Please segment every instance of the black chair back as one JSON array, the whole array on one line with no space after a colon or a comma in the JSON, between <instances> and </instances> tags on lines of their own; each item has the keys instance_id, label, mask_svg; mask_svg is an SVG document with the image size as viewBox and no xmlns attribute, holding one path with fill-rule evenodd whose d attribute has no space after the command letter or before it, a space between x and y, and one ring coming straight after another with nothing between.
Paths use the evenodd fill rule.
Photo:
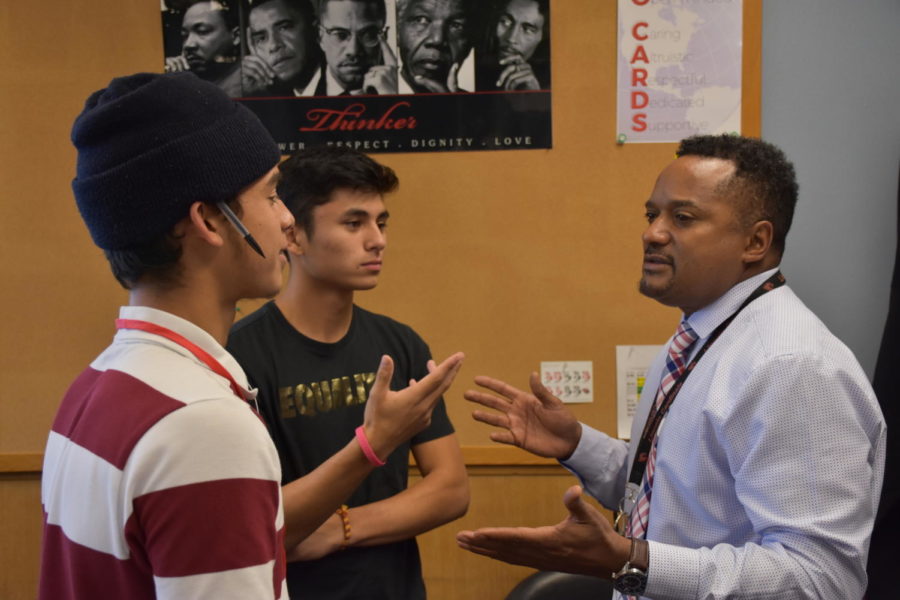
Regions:
<instances>
[{"instance_id":1,"label":"black chair back","mask_svg":"<svg viewBox=\"0 0 900 600\"><path fill-rule=\"evenodd\" d=\"M539 571L525 578L510 591L505 600L605 600L611 598L614 590L611 581L589 576L550 571Z\"/></svg>"}]
</instances>

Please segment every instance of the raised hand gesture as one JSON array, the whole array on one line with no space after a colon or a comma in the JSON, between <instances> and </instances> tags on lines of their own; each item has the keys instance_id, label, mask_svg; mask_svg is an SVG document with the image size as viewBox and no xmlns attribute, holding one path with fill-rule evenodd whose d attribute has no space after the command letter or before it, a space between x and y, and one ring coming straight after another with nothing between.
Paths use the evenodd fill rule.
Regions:
<instances>
[{"instance_id":1,"label":"raised hand gesture","mask_svg":"<svg viewBox=\"0 0 900 600\"><path fill-rule=\"evenodd\" d=\"M243 57L241 67L241 83L244 96L252 96L266 92L276 82L276 74L272 67L260 56L253 54L248 54Z\"/></svg>"},{"instance_id":2,"label":"raised hand gesture","mask_svg":"<svg viewBox=\"0 0 900 600\"><path fill-rule=\"evenodd\" d=\"M165 65L164 70L166 73L183 72L190 70L190 66L186 58L182 55L165 57Z\"/></svg>"},{"instance_id":3,"label":"raised hand gesture","mask_svg":"<svg viewBox=\"0 0 900 600\"><path fill-rule=\"evenodd\" d=\"M363 94L396 94L398 90L398 61L383 36L379 36L379 43L381 50L383 61L383 65L375 65L369 68L364 77L362 87Z\"/></svg>"},{"instance_id":4,"label":"raised hand gesture","mask_svg":"<svg viewBox=\"0 0 900 600\"><path fill-rule=\"evenodd\" d=\"M467 390L464 395L467 400L495 410L497 412L474 411L472 416L476 420L501 429L490 434L492 441L517 446L539 456L560 459L569 458L581 438L581 425L569 410L541 384L537 372L530 375L531 393L527 393L491 377L481 376L475 378L475 383L496 393L490 394L477 390Z\"/></svg>"},{"instance_id":5,"label":"raised hand gesture","mask_svg":"<svg viewBox=\"0 0 900 600\"><path fill-rule=\"evenodd\" d=\"M442 82L419 75L414 76L414 79L417 84L425 88L430 92L437 93L455 93L459 91L458 78L458 74L460 67L460 63L453 63L449 70L446 81Z\"/></svg>"},{"instance_id":6,"label":"raised hand gesture","mask_svg":"<svg viewBox=\"0 0 900 600\"><path fill-rule=\"evenodd\" d=\"M399 391L390 391L389 386L394 369L393 360L387 356L383 356L367 401L364 414L364 425L366 434L377 456L384 457L388 455L398 446L430 425L432 412L439 398L449 387L458 372L464 358L463 353L455 353L438 365L433 361L428 361L429 374L418 381L411 381L408 387Z\"/></svg>"},{"instance_id":7,"label":"raised hand gesture","mask_svg":"<svg viewBox=\"0 0 900 600\"><path fill-rule=\"evenodd\" d=\"M462 549L508 563L544 570L557 571L596 576L608 579L625 563L630 549L630 540L616 534L606 518L593 506L583 500L581 486L573 486L565 492L563 502L569 513L565 519L556 525L533 528L517 527L492 527L457 533L457 543Z\"/></svg>"},{"instance_id":8,"label":"raised hand gesture","mask_svg":"<svg viewBox=\"0 0 900 600\"><path fill-rule=\"evenodd\" d=\"M540 90L540 84L536 76L533 71L532 66L520 56L510 56L500 59L499 64L503 69L496 83L497 87L508 91L517 90Z\"/></svg>"}]
</instances>

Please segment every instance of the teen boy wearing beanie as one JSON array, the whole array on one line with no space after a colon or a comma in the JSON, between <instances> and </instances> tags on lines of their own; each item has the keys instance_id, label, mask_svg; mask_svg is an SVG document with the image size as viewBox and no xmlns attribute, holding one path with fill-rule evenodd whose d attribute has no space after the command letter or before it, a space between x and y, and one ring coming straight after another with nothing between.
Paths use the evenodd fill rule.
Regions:
<instances>
[{"instance_id":1,"label":"teen boy wearing beanie","mask_svg":"<svg viewBox=\"0 0 900 600\"><path fill-rule=\"evenodd\" d=\"M349 487L372 471L364 447L348 444L334 462L335 474L306 479L290 490L291 502L282 509L278 455L251 404L256 392L248 389L246 375L223 347L238 298L273 295L280 287L285 235L293 220L276 195L278 148L255 116L215 87L191 74L140 74L119 78L89 97L71 135L79 154L73 187L78 207L95 243L104 250L116 278L130 291L129 305L120 310L115 340L73 383L61 403L46 446L41 496L45 519L39 591L40 600L285 598L283 540L303 538L332 512ZM393 362L383 358L364 420L368 453L386 452L424 424L437 397L450 384L461 357L444 362L407 395L387 393Z\"/></svg>"}]
</instances>

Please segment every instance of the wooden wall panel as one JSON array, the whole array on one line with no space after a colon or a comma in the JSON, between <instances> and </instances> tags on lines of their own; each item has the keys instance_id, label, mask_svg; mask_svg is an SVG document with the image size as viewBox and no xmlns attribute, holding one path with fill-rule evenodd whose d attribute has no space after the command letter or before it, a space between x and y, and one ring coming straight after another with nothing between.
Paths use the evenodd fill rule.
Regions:
<instances>
[{"instance_id":1,"label":"wooden wall panel","mask_svg":"<svg viewBox=\"0 0 900 600\"><path fill-rule=\"evenodd\" d=\"M42 518L40 496L40 475L36 473L0 473L0 597L4 600L28 600L36 598Z\"/></svg>"},{"instance_id":2,"label":"wooden wall panel","mask_svg":"<svg viewBox=\"0 0 900 600\"><path fill-rule=\"evenodd\" d=\"M528 568L510 565L464 551L456 545L455 536L458 531L488 526L540 526L558 523L568 514L562 501L563 492L578 481L561 467L549 468L531 466L514 469L509 467L473 467L469 469L472 500L468 514L460 519L418 537L429 600L502 600L515 585L534 570Z\"/></svg>"}]
</instances>

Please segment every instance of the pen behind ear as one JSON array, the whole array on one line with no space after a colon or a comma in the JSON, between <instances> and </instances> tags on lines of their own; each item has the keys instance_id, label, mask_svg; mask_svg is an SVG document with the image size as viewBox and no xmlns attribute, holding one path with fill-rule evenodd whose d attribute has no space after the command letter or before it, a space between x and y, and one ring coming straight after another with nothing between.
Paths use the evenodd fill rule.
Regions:
<instances>
[{"instance_id":1,"label":"pen behind ear","mask_svg":"<svg viewBox=\"0 0 900 600\"><path fill-rule=\"evenodd\" d=\"M265 258L265 255L261 248L237 216L224 201L219 201L215 204L243 237L253 250L257 252L261 257Z\"/></svg>"}]
</instances>

